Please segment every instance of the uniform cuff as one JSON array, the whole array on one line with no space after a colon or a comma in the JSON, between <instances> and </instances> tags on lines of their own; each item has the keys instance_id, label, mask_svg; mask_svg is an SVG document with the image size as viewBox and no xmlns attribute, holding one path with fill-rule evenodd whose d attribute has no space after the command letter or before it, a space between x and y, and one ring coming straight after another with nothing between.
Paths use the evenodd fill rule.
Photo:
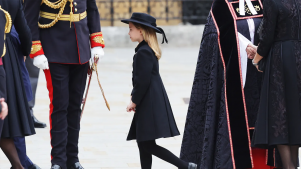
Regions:
<instances>
[{"instance_id":1,"label":"uniform cuff","mask_svg":"<svg viewBox=\"0 0 301 169\"><path fill-rule=\"evenodd\" d=\"M40 41L33 41L32 44L31 52L30 54L30 58L33 58L39 55L44 55L44 52Z\"/></svg>"},{"instance_id":2,"label":"uniform cuff","mask_svg":"<svg viewBox=\"0 0 301 169\"><path fill-rule=\"evenodd\" d=\"M103 37L102 32L96 32L98 33L94 33L90 35L90 40L91 48L97 47L101 47L104 48L105 46L105 45Z\"/></svg>"}]
</instances>

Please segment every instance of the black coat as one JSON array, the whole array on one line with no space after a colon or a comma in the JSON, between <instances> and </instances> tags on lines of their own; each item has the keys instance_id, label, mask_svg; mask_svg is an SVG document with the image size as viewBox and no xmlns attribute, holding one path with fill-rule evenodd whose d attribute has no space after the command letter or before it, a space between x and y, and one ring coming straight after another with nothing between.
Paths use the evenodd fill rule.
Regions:
<instances>
[{"instance_id":1,"label":"black coat","mask_svg":"<svg viewBox=\"0 0 301 169\"><path fill-rule=\"evenodd\" d=\"M74 14L79 14L87 11L87 17L82 20L78 22L73 22L70 29L70 21L58 21L53 27L45 29L40 29L38 26L38 21L42 24L49 24L52 20L40 17L39 16L40 11L58 14L60 9L53 9L44 4L40 5L42 0L24 0L24 8L25 16L27 20L29 26L32 32L33 41L41 41L44 52L49 62L56 63L83 64L89 61L91 53L90 52L90 34L95 33L101 31L100 18L97 6L95 0L74 0L73 10ZM70 2L68 2L64 10L63 14L70 14ZM50 2L55 2L58 0L50 0Z\"/></svg>"},{"instance_id":2,"label":"black coat","mask_svg":"<svg viewBox=\"0 0 301 169\"><path fill-rule=\"evenodd\" d=\"M136 110L128 136L127 140L131 140L135 139L139 142L143 141L154 140L160 138L171 137L176 136L180 134L178 130L166 92L161 78L159 72L159 65L158 60L153 51L144 40L135 49L136 54L134 55L133 68L133 79L132 101L137 105Z\"/></svg>"},{"instance_id":3,"label":"black coat","mask_svg":"<svg viewBox=\"0 0 301 169\"><path fill-rule=\"evenodd\" d=\"M2 65L2 59L1 57L3 53L4 45L4 36L5 32L6 18L4 13L1 9L0 11L0 80L4 81L3 80L5 77L5 72ZM0 98L2 98L6 96L4 95L6 90L5 91L6 86L5 88L6 84L0 81ZM0 121L0 135L1 137L2 126ZM0 114L2 110L2 108L1 103L0 105Z\"/></svg>"},{"instance_id":4,"label":"black coat","mask_svg":"<svg viewBox=\"0 0 301 169\"><path fill-rule=\"evenodd\" d=\"M253 145L257 147L265 148L280 144L289 145L297 145L301 146L301 137L300 133L301 127L301 118L300 114L301 108L301 53L301 2L298 0L285 0L281 1L275 0L264 0L264 20L262 28L262 39L258 47L257 52L266 59L266 65L264 75L259 108L255 132L253 138Z\"/></svg>"},{"instance_id":5,"label":"black coat","mask_svg":"<svg viewBox=\"0 0 301 169\"><path fill-rule=\"evenodd\" d=\"M22 77L22 73L20 67L17 52L15 47L12 42L12 38L11 33L8 33L5 42L7 50L5 55L3 58L3 65L6 75L6 93L7 97L6 101L9 108L8 115L4 121L3 130L1 136L3 138L11 138L15 137L26 136L35 134L33 122L29 108L27 100ZM23 8L21 0L1 0L0 3L1 7L8 12L11 16L13 24L18 32L21 44L21 51L24 56L28 56L31 51L32 42L30 30L28 26L23 12Z\"/></svg>"},{"instance_id":6,"label":"black coat","mask_svg":"<svg viewBox=\"0 0 301 169\"><path fill-rule=\"evenodd\" d=\"M1 9L0 12L0 60L3 53L4 45L4 35L6 22L6 18L4 13ZM0 65L2 65L2 61L0 61Z\"/></svg>"},{"instance_id":7,"label":"black coat","mask_svg":"<svg viewBox=\"0 0 301 169\"><path fill-rule=\"evenodd\" d=\"M32 43L31 44L32 39L29 27L28 26L25 17L24 18L23 7L21 1L22 0L1 0L0 3L1 7L5 10L8 11L11 16L12 22L12 23L15 27L15 28L19 35L19 37L21 44L21 49L22 53L24 56L28 56L29 55L31 51L31 47ZM11 34L7 34L8 38L10 35Z\"/></svg>"}]
</instances>

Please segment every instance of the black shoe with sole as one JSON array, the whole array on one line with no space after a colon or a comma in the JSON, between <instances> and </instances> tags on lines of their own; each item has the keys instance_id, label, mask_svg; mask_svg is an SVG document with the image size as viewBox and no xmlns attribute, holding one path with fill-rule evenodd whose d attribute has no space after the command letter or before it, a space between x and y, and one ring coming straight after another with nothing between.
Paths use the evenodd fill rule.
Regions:
<instances>
[{"instance_id":1,"label":"black shoe with sole","mask_svg":"<svg viewBox=\"0 0 301 169\"><path fill-rule=\"evenodd\" d=\"M32 119L33 117L34 127L37 128L45 128L46 126L46 124L42 122L40 122L33 114Z\"/></svg>"},{"instance_id":2,"label":"black shoe with sole","mask_svg":"<svg viewBox=\"0 0 301 169\"><path fill-rule=\"evenodd\" d=\"M69 166L69 168L67 169L84 169L79 162L74 163L73 165Z\"/></svg>"}]
</instances>

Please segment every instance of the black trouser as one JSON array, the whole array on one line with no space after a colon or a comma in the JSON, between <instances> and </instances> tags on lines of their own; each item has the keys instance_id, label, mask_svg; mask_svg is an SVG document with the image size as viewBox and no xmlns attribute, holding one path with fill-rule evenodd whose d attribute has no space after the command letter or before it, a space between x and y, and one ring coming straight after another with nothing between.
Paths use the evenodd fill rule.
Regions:
<instances>
[{"instance_id":1,"label":"black trouser","mask_svg":"<svg viewBox=\"0 0 301 169\"><path fill-rule=\"evenodd\" d=\"M2 64L1 66L0 64L0 98L6 98L6 75L5 71ZM4 121L0 119L0 139L1 137L2 130L4 122ZM1 114L1 109L0 112Z\"/></svg>"},{"instance_id":2,"label":"black trouser","mask_svg":"<svg viewBox=\"0 0 301 169\"><path fill-rule=\"evenodd\" d=\"M152 155L154 155L161 159L170 163L176 166L180 169L188 169L188 163L180 159L176 156L166 149L157 145L154 139L150 141L148 141L138 142L138 145L140 154L141 168L144 169L151 169L152 163Z\"/></svg>"},{"instance_id":3,"label":"black trouser","mask_svg":"<svg viewBox=\"0 0 301 169\"><path fill-rule=\"evenodd\" d=\"M78 142L80 126L81 105L86 83L87 75L88 68L89 64L80 65L49 63L49 70L44 70L47 82L47 87L49 91L50 102L50 127L52 151L51 152L52 159L51 163L59 165L64 169L70 165L78 162Z\"/></svg>"}]
</instances>

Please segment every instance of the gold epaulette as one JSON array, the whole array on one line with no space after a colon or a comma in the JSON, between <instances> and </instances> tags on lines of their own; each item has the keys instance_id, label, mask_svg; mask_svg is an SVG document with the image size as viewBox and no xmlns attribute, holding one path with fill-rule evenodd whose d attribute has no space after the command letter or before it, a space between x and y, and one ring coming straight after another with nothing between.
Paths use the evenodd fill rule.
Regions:
<instances>
[{"instance_id":1,"label":"gold epaulette","mask_svg":"<svg viewBox=\"0 0 301 169\"><path fill-rule=\"evenodd\" d=\"M58 14L56 14L56 16L52 22L48 24L42 24L38 23L39 27L43 29L52 27L53 26L59 21L62 15L66 5L68 1L70 2L70 18L73 18L73 11L72 13L73 7L73 0L63 0L59 0L55 2L51 2L48 0L42 0L41 5L44 3L44 4L53 9L60 9ZM72 19L70 19L70 26L71 28Z\"/></svg>"},{"instance_id":2,"label":"gold epaulette","mask_svg":"<svg viewBox=\"0 0 301 169\"><path fill-rule=\"evenodd\" d=\"M6 20L4 35L4 41L6 38L6 33L10 33L12 25L12 20L10 14L8 12L1 8L1 7L0 5L0 10L4 12ZM6 52L6 47L4 42L3 54L2 52L1 58L2 57L4 56Z\"/></svg>"}]
</instances>

